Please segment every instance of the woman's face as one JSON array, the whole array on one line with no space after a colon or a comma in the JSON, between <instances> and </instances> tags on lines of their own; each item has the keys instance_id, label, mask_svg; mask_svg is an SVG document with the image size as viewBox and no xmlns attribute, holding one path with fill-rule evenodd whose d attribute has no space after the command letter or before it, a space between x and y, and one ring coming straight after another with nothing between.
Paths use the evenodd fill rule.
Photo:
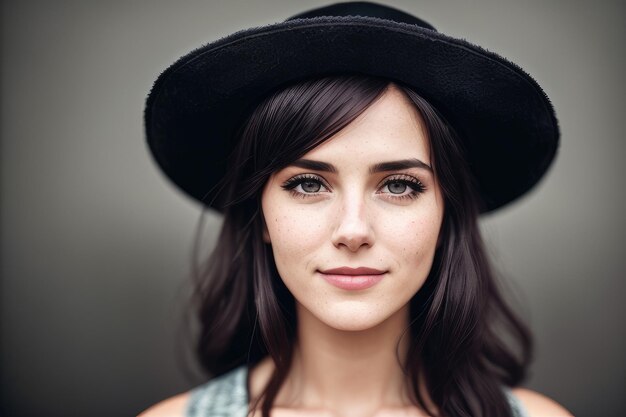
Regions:
<instances>
[{"instance_id":1,"label":"woman's face","mask_svg":"<svg viewBox=\"0 0 626 417\"><path fill-rule=\"evenodd\" d=\"M441 192L431 167L429 142L422 119L407 97L392 84L383 96L343 130L287 167L271 176L263 191L262 208L267 227L265 239L271 245L278 272L287 287L295 298L299 309L303 308L326 325L342 330L365 330L381 323L403 308L423 284L431 268L443 218L444 206Z\"/></svg>"}]
</instances>

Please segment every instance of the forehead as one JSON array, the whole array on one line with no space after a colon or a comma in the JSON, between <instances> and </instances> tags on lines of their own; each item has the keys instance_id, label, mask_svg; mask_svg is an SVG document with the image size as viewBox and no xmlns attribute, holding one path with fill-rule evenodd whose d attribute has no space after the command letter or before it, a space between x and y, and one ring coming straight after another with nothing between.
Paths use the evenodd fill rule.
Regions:
<instances>
[{"instance_id":1,"label":"forehead","mask_svg":"<svg viewBox=\"0 0 626 417\"><path fill-rule=\"evenodd\" d=\"M358 117L334 136L309 152L303 157L312 159L331 160L346 156L352 160L368 159L387 160L415 157L430 165L430 145L426 127L421 116L409 98L393 84L375 102Z\"/></svg>"}]
</instances>

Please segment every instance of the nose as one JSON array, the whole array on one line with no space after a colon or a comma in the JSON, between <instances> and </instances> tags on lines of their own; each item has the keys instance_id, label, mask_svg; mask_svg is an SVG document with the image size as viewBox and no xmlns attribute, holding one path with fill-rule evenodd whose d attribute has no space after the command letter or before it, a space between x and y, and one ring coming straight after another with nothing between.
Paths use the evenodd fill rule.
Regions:
<instances>
[{"instance_id":1,"label":"nose","mask_svg":"<svg viewBox=\"0 0 626 417\"><path fill-rule=\"evenodd\" d=\"M336 224L332 236L332 242L334 246L340 249L344 247L355 253L362 247L371 247L374 242L374 234L371 225L366 204L362 196L351 195L344 198L338 211Z\"/></svg>"}]
</instances>

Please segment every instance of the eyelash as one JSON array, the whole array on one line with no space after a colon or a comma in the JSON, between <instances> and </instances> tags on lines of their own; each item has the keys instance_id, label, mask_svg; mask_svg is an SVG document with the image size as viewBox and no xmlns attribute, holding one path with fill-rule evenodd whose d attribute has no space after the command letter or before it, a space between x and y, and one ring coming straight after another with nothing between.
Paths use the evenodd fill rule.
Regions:
<instances>
[{"instance_id":1,"label":"eyelash","mask_svg":"<svg viewBox=\"0 0 626 417\"><path fill-rule=\"evenodd\" d=\"M319 195L319 192L313 193L305 193L295 190L295 188L304 183L308 182L317 183L324 187L328 189L330 188L320 177L310 174L303 174L296 176L289 179L282 185L282 188L290 192L291 196L305 198Z\"/></svg>"},{"instance_id":2,"label":"eyelash","mask_svg":"<svg viewBox=\"0 0 626 417\"><path fill-rule=\"evenodd\" d=\"M411 193L397 196L392 193L383 193L389 195L390 198L398 200L411 199L415 199L427 189L418 179L408 175L401 174L395 175L386 178L380 187L381 188L397 183L403 184L412 189ZM306 182L316 183L330 190L330 188L321 177L310 174L302 174L291 178L284 182L281 187L287 191L289 191L292 196L296 197L305 198L318 196L321 192L309 193L297 191L296 188Z\"/></svg>"},{"instance_id":3,"label":"eyelash","mask_svg":"<svg viewBox=\"0 0 626 417\"><path fill-rule=\"evenodd\" d=\"M397 175L393 175L385 179L381 187L389 186L389 184L397 183L405 185L412 190L410 193L399 196L395 195L392 193L387 193L391 198L398 199L414 199L418 198L418 196L426 191L425 185L415 177L404 174Z\"/></svg>"}]
</instances>

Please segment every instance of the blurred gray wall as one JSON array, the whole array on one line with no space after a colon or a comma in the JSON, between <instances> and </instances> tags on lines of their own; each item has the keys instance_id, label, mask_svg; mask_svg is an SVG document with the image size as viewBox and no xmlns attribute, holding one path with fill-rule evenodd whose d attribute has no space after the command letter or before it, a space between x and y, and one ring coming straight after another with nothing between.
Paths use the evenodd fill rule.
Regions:
<instances>
[{"instance_id":1,"label":"blurred gray wall","mask_svg":"<svg viewBox=\"0 0 626 417\"><path fill-rule=\"evenodd\" d=\"M199 379L185 376L177 345L184 341L181 330L192 241L201 210L161 177L144 145L142 122L143 101L157 75L176 58L191 49L242 28L276 22L312 6L327 4L321 1L130 1L6 1L2 1L1 42L1 329L2 405L6 416L131 416L155 401L191 387ZM471 40L520 64L543 86L557 109L563 138L557 162L537 189L519 202L485 218L482 223L496 267L502 271L521 312L529 320L537 338L537 354L527 386L552 396L579 416L626 416L625 311L625 257L624 117L625 87L624 6L618 1L491 1L397 1L387 3L421 16L446 33ZM204 246L209 247L221 219L209 212Z\"/></svg>"}]
</instances>

